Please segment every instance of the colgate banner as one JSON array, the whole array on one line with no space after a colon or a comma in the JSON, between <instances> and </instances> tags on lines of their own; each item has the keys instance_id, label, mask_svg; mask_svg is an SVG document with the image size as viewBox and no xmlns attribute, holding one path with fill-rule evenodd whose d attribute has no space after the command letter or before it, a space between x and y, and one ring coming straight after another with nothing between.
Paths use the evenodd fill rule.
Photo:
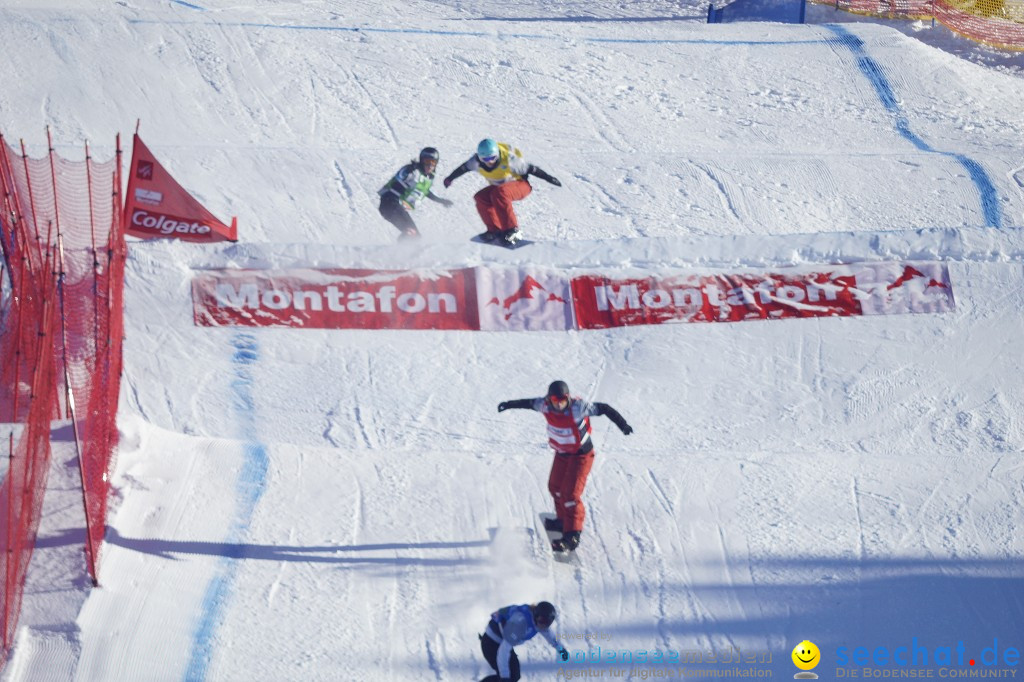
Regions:
<instances>
[{"instance_id":1,"label":"colgate banner","mask_svg":"<svg viewBox=\"0 0 1024 682\"><path fill-rule=\"evenodd\" d=\"M577 322L580 329L595 329L621 326L683 322L731 322L745 320L951 311L954 305L947 268L941 263L866 263L854 265L787 269L784 274L771 274L658 275L642 278L615 278L597 275L580 276L571 281Z\"/></svg>"},{"instance_id":2,"label":"colgate banner","mask_svg":"<svg viewBox=\"0 0 1024 682\"><path fill-rule=\"evenodd\" d=\"M173 238L197 242L237 241L237 221L233 218L230 227L219 221L183 188L174 179L160 164L136 134L134 138L134 143L125 208L124 222L127 234L144 239Z\"/></svg>"},{"instance_id":3,"label":"colgate banner","mask_svg":"<svg viewBox=\"0 0 1024 682\"><path fill-rule=\"evenodd\" d=\"M195 324L201 326L275 326L332 329L422 329L479 330L474 274L472 269L462 269L433 274L344 269L315 270L298 269L281 272L268 271L224 270L210 271L193 279L192 288Z\"/></svg>"}]
</instances>

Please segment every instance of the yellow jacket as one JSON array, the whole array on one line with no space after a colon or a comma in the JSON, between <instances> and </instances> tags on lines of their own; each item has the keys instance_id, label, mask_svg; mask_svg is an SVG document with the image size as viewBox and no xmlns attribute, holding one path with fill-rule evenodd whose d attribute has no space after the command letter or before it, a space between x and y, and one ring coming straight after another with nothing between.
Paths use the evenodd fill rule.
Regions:
<instances>
[{"instance_id":1,"label":"yellow jacket","mask_svg":"<svg viewBox=\"0 0 1024 682\"><path fill-rule=\"evenodd\" d=\"M518 148L512 148L508 143L499 143L499 160L496 166L489 170L484 167L474 155L467 163L468 170L476 170L492 185L497 185L516 180L521 180L529 171L529 165Z\"/></svg>"}]
</instances>

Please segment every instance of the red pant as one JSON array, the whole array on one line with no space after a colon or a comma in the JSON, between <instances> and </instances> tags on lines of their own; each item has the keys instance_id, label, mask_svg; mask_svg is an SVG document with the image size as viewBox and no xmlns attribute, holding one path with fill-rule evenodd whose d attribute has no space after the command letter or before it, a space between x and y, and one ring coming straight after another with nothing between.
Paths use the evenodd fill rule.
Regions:
<instances>
[{"instance_id":1,"label":"red pant","mask_svg":"<svg viewBox=\"0 0 1024 682\"><path fill-rule=\"evenodd\" d=\"M525 180L515 180L498 185L490 185L479 191L474 196L478 212L486 227L488 232L502 231L516 228L519 225L511 202L523 199L531 193L533 187Z\"/></svg>"},{"instance_id":2,"label":"red pant","mask_svg":"<svg viewBox=\"0 0 1024 682\"><path fill-rule=\"evenodd\" d=\"M582 530L585 517L585 508L582 501L582 494L595 457L592 451L584 455L555 455L548 482L548 489L554 500L556 515L562 521L564 533Z\"/></svg>"}]
</instances>

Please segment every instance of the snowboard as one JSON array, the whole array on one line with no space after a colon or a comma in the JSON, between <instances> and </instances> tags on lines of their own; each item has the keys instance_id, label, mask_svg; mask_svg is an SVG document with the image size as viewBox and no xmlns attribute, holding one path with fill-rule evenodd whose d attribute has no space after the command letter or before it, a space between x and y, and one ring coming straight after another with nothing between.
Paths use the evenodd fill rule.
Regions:
<instances>
[{"instance_id":1,"label":"snowboard","mask_svg":"<svg viewBox=\"0 0 1024 682\"><path fill-rule=\"evenodd\" d=\"M499 238L490 241L482 239L480 235L476 235L470 239L474 242L502 247L513 250L535 243L532 241L527 239L521 238L510 244L503 239Z\"/></svg>"},{"instance_id":2,"label":"snowboard","mask_svg":"<svg viewBox=\"0 0 1024 682\"><path fill-rule=\"evenodd\" d=\"M550 546L552 542L562 539L562 533L557 531L550 531L545 528L544 524L545 520L552 520L557 518L555 514L548 512L543 512L538 515L541 521L541 528L544 529L549 541L549 546L556 561L563 563L577 563L578 561L575 550L559 551Z\"/></svg>"}]
</instances>

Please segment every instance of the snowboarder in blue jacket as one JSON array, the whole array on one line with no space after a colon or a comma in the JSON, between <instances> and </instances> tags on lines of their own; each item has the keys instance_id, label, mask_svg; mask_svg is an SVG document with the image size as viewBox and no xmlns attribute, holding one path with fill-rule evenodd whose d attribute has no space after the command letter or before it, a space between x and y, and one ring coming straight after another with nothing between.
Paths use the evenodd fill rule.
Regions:
<instances>
[{"instance_id":1,"label":"snowboarder in blue jacket","mask_svg":"<svg viewBox=\"0 0 1024 682\"><path fill-rule=\"evenodd\" d=\"M480 636L482 653L496 673L485 678L480 682L515 682L520 679L520 668L518 658L513 647L524 642L539 634L556 650L562 661L567 661L569 657L568 651L558 643L555 635L550 629L557 616L555 607L550 602L542 601L532 605L512 605L504 607L493 613L484 634Z\"/></svg>"}]
</instances>

